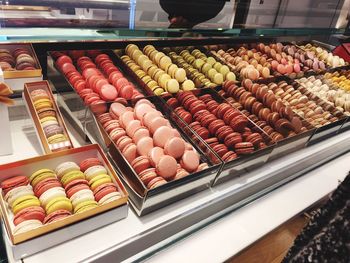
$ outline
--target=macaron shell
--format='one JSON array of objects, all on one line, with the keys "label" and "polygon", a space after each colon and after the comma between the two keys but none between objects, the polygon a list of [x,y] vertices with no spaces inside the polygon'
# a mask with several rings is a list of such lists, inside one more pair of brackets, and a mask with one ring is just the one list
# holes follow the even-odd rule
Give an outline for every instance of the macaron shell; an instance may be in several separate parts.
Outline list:
[{"label": "macaron shell", "polygon": [[43,222],[45,224],[51,223],[62,219],[67,217],[71,215],[71,213],[70,212],[66,210],[60,210],[62,209],[58,210],[57,210],[46,216]]},{"label": "macaron shell", "polygon": [[91,190],[93,191],[99,186],[106,183],[111,183],[112,181],[109,175],[105,174],[101,174],[103,175],[99,175],[90,180],[89,183]]},{"label": "macaron shell", "polygon": [[98,202],[99,205],[103,205],[119,199],[122,197],[120,193],[118,192],[112,192],[102,197]]},{"label": "macaron shell", "polygon": [[177,168],[177,162],[175,158],[171,156],[167,155],[163,155],[159,160],[157,164],[156,170],[157,174],[164,178],[165,179],[169,179],[173,178],[176,174]]},{"label": "macaron shell", "polygon": [[107,174],[107,171],[105,167],[101,165],[97,165],[89,168],[85,171],[86,180],[90,181],[92,179],[96,176],[103,174]]},{"label": "macaron shell", "polygon": [[26,186],[21,186],[14,188],[8,192],[7,193],[4,198],[5,198],[5,202],[6,200],[11,208],[12,206],[14,201],[20,197],[27,195],[34,195],[33,189],[32,189],[31,185],[24,185]]},{"label": "macaron shell", "polygon": [[24,233],[28,231],[32,230],[39,227],[43,225],[41,221],[34,219],[30,219],[32,220],[26,220],[20,223],[14,228],[13,232],[16,236],[16,234]]},{"label": "macaron shell", "polygon": [[174,137],[170,139],[169,139],[166,144],[164,150],[165,154],[169,155],[175,158],[176,159],[180,158],[184,153],[185,151],[185,143],[183,139],[178,137]]},{"label": "macaron shell", "polygon": [[81,171],[84,172],[89,168],[93,166],[100,165],[102,164],[100,160],[97,158],[90,158],[86,159],[79,164],[80,168]]},{"label": "macaron shell", "polygon": [[112,183],[109,183],[101,185],[100,186],[96,188],[94,192],[95,199],[98,203],[100,199],[106,195],[113,192],[117,192],[117,187]]},{"label": "macaron shell", "polygon": [[28,207],[35,206],[39,206],[41,205],[40,202],[37,197],[31,195],[27,195],[19,198],[14,201],[12,209],[13,214],[15,215],[22,210]]},{"label": "macaron shell", "polygon": [[190,172],[194,171],[198,168],[199,164],[199,156],[196,152],[192,151],[185,151],[185,152],[182,157],[181,162],[181,166],[185,169]]},{"label": "macaron shell", "polygon": [[157,129],[153,135],[154,143],[157,146],[164,148],[165,145],[168,140],[174,137],[173,129],[167,126],[162,126]]},{"label": "macaron shell", "polygon": [[31,220],[35,219],[40,221],[42,223],[45,217],[45,212],[43,208],[38,206],[33,206],[35,207],[28,207],[22,210],[18,213],[15,216],[13,221],[15,226],[26,220]]},{"label": "macaron shell", "polygon": [[47,204],[53,199],[59,197],[66,197],[66,194],[63,188],[61,187],[53,187],[42,194],[39,198],[40,201],[42,206],[46,209]]},{"label": "macaron shell", "polygon": [[66,197],[57,197],[53,199],[47,204],[46,209],[47,214],[50,214],[55,211],[60,210],[66,210],[70,212],[72,212],[73,209],[71,201]]}]

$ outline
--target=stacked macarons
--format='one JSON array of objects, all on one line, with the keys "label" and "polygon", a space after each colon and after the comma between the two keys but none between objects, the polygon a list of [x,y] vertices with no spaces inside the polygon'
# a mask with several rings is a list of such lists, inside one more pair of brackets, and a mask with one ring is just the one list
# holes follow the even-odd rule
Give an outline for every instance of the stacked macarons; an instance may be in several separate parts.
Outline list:
[{"label": "stacked macarons", "polygon": [[[133,107],[119,103],[113,103],[110,107],[109,112],[99,115],[98,119],[112,140],[143,183],[147,188],[151,189],[180,178],[189,175],[190,173],[205,169],[209,166],[205,163],[200,164],[200,160],[199,155],[189,143],[185,142],[177,130],[172,127],[170,123],[163,115],[148,99],[140,99]],[[107,130],[112,123],[113,127]]]},{"label": "stacked macarons", "polygon": [[186,91],[194,89],[196,88],[192,80],[187,79],[186,71],[182,68],[180,68],[172,62],[171,58],[162,52],[157,51],[154,46],[150,45],[145,46],[142,52],[135,44],[129,44],[125,50],[126,55],[122,57],[123,60],[148,87],[154,94],[159,95],[165,92],[176,93],[181,90]]},{"label": "stacked macarons", "polygon": [[34,190],[35,195],[39,198],[41,206],[45,209],[46,216],[43,222],[44,224],[48,223],[53,222],[71,215],[72,211],[72,205],[70,201],[67,197],[64,189],[61,184],[57,178],[56,173],[52,170],[44,168],[37,171],[32,174],[29,179]]},{"label": "stacked macarons", "polygon": [[25,176],[15,176],[5,180],[1,184],[2,191],[4,198],[12,212],[14,216],[13,220],[14,226],[14,234],[19,234],[38,227],[42,226],[45,216],[45,212],[41,205],[39,200],[34,194],[33,188],[30,184],[30,180]]},{"label": "stacked macarons", "polygon": [[11,52],[9,51],[11,50],[4,49],[0,49],[0,66],[4,71],[23,70],[34,70],[38,68],[35,60],[33,56],[29,50],[25,48],[17,48]]},{"label": "stacked macarons", "polygon": [[42,89],[36,89],[31,91],[30,95],[33,102],[34,107],[36,111],[48,143],[52,151],[67,149],[72,147],[67,135],[65,131],[58,121],[57,113],[53,106],[53,102],[50,97],[46,90]]},{"label": "stacked macarons", "polygon": [[120,193],[118,192],[117,187],[112,181],[106,169],[98,158],[88,158],[80,163],[80,170],[84,173],[89,186],[92,192],[96,202],[100,205],[102,205],[118,199],[121,197]]},{"label": "stacked macarons", "polygon": [[63,53],[54,53],[57,67],[61,70],[73,87],[84,101],[85,105],[95,105],[110,101],[113,101],[118,98],[132,99],[144,96],[137,90],[134,84],[130,82],[114,64],[109,56],[98,51],[90,50],[92,51],[69,52],[67,55]]},{"label": "stacked macarons", "polygon": [[59,179],[64,187],[67,194],[72,204],[74,209],[74,213],[80,213],[87,210],[92,209],[98,206],[96,201],[94,200],[94,196],[85,177],[84,173],[80,169],[80,168],[76,163],[72,162],[64,162],[58,166],[55,170]]}]

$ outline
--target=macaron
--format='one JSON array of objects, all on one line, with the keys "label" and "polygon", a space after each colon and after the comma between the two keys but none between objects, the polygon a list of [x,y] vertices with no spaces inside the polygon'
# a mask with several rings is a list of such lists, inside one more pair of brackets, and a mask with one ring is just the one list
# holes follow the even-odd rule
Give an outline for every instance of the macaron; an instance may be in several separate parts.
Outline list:
[{"label": "macaron", "polygon": [[103,196],[98,202],[99,205],[103,205],[119,199],[122,197],[120,193],[118,192],[113,192],[109,193]]},{"label": "macaron", "polygon": [[89,158],[87,159],[86,159],[79,164],[80,168],[81,171],[84,172],[89,168],[93,166],[102,165],[101,161],[97,158]]},{"label": "macaron", "polygon": [[12,207],[12,211],[14,214],[15,215],[22,210],[28,207],[36,206],[40,206],[41,205],[39,200],[38,199],[38,198],[33,195],[26,195],[18,198],[14,201]]},{"label": "macaron", "polygon": [[71,215],[71,212],[67,211],[68,210],[59,209],[47,215],[44,219],[43,223],[46,224],[52,223],[65,218]]},{"label": "macaron", "polygon": [[90,187],[93,192],[98,186],[99,186],[106,183],[112,183],[112,181],[111,177],[107,174],[100,174],[91,179],[89,182]]},{"label": "macaron", "polygon": [[199,164],[199,156],[196,152],[192,151],[185,151],[183,155],[182,156],[180,163],[183,168],[190,172],[192,172],[194,171],[198,168]]},{"label": "macaron", "polygon": [[16,188],[21,186],[25,186],[29,184],[30,180],[25,176],[21,176],[15,176],[5,180],[1,182],[1,187],[4,195],[6,196],[7,193],[12,190]]},{"label": "macaron", "polygon": [[39,198],[41,204],[47,211],[47,204],[53,199],[59,197],[66,197],[66,193],[62,187],[53,187],[43,193]]},{"label": "macaron", "polygon": [[103,166],[99,164],[98,165],[92,166],[87,169],[84,173],[86,177],[86,180],[89,181],[95,177],[102,174],[108,174],[106,168]]},{"label": "macaron", "polygon": [[105,195],[115,192],[117,192],[117,188],[115,184],[111,183],[106,183],[99,186],[95,189],[93,193],[95,197],[95,199],[98,203]]},{"label": "macaron", "polygon": [[76,193],[82,190],[90,190],[90,188],[87,180],[83,179],[78,179],[72,181],[66,185],[65,190],[66,193],[68,198],[70,198]]},{"label": "macaron", "polygon": [[45,217],[45,212],[43,208],[39,206],[31,206],[33,207],[29,207],[25,208],[16,214],[13,221],[14,225],[16,226],[24,221],[29,220],[38,220],[41,222],[43,222]]},{"label": "macaron", "polygon": [[150,137],[144,137],[139,140],[136,145],[138,154],[143,156],[147,156],[149,152],[154,146],[153,139]]},{"label": "macaron", "polygon": [[7,192],[5,196],[4,197],[5,200],[8,204],[11,209],[14,201],[20,197],[27,195],[34,195],[33,189],[31,185],[25,185],[23,186],[19,186],[14,188]]},{"label": "macaron", "polygon": [[76,171],[80,171],[80,167],[74,162],[69,162],[71,161],[62,163],[56,167],[55,171],[59,179],[62,179],[63,175],[64,175],[71,172]]},{"label": "macaron", "polygon": [[52,179],[56,179],[57,178],[55,172],[49,169],[41,169],[32,174],[29,178],[31,185],[35,188],[36,185],[41,181],[45,179],[52,178]]},{"label": "macaron", "polygon": [[152,189],[153,189],[162,185],[166,184],[168,182],[165,179],[159,176],[153,179],[147,184],[147,188]]},{"label": "macaron", "polygon": [[89,189],[85,189],[78,192],[77,192],[70,197],[71,203],[72,201],[73,208],[77,207],[80,203],[87,201],[93,201],[95,200],[93,192]]},{"label": "macaron", "polygon": [[49,214],[58,210],[66,210],[70,212],[72,212],[73,209],[71,201],[66,197],[60,197],[62,196],[58,197],[57,197],[48,202],[48,203],[46,206],[46,213]]},{"label": "macaron", "polygon": [[61,183],[55,178],[46,178],[37,183],[33,190],[34,190],[35,195],[39,198],[40,196],[48,190],[55,187],[62,187]]},{"label": "macaron", "polygon": [[99,204],[95,201],[89,200],[87,201],[85,201],[78,204],[74,209],[74,213],[81,213],[86,211],[97,207],[98,205]]},{"label": "macaron", "polygon": [[161,156],[157,164],[156,169],[157,174],[167,180],[171,179],[172,178],[176,175],[177,167],[177,162],[175,158],[171,156],[167,155]]},{"label": "macaron", "polygon": [[172,128],[167,126],[164,126],[160,127],[154,132],[153,137],[154,142],[155,146],[158,146],[164,148],[165,145],[168,140],[174,137],[174,134]]},{"label": "macaron", "polygon": [[79,170],[80,171],[72,171],[64,174],[61,178],[61,183],[62,183],[64,187],[70,182],[74,180],[81,179],[85,179],[85,177],[84,173]]},{"label": "macaron", "polygon": [[141,172],[145,170],[151,166],[149,159],[147,156],[140,156],[135,159],[134,160],[131,164],[136,173],[136,174],[140,174]]},{"label": "macaron", "polygon": [[169,155],[175,158],[176,159],[180,158],[184,153],[185,151],[185,142],[182,138],[176,137],[172,137],[174,138],[170,138],[166,143],[164,149],[165,154]]},{"label": "macaron", "polygon": [[41,221],[34,219],[30,219],[32,220],[26,220],[20,223],[14,228],[13,233],[14,235],[24,233],[31,230],[35,229],[43,225]]}]

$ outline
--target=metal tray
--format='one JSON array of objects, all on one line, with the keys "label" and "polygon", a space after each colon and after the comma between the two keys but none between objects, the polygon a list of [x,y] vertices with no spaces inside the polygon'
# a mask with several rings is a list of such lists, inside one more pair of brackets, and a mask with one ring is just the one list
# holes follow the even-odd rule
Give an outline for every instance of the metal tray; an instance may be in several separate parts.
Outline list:
[{"label": "metal tray", "polygon": [[[189,135],[192,131],[182,120],[173,118],[178,116],[172,114],[170,109],[158,96],[153,96],[145,98],[149,100],[156,106],[171,123],[173,127],[177,129],[185,140],[191,144],[197,151],[200,154],[202,162],[208,163],[209,168],[202,171],[193,173],[183,178],[168,183],[154,189],[147,189],[129,163],[111,140],[108,146],[109,155],[114,165],[119,171],[123,181],[128,191],[132,205],[139,216],[144,215],[171,203],[182,199],[202,190],[209,188],[212,184],[218,173],[221,170],[222,162],[213,162],[209,156],[215,154],[208,148],[209,153],[203,152]],[[100,126],[95,116],[92,113],[90,116],[92,121],[87,122],[92,124],[87,127],[89,133],[93,135],[95,141],[103,141],[110,136]],[[130,100],[128,105],[132,105],[138,100]],[[197,134],[190,134],[197,137]],[[108,108],[111,103],[107,103]]]},{"label": "metal tray", "polygon": [[[269,157],[275,146],[275,144],[269,136],[257,126],[248,118],[251,126],[256,127],[260,132],[264,138],[269,144],[266,148],[258,150],[246,156],[241,156],[233,160],[228,162],[224,162],[220,157],[218,157],[221,161],[223,163],[221,171],[217,176],[213,182],[213,186],[226,181],[234,178],[246,172],[253,170],[262,165],[268,161]],[[189,91],[198,96],[206,94],[210,94],[213,98],[215,100],[220,103],[224,102],[228,103],[224,98],[219,95],[216,91],[210,88],[203,89],[199,89],[191,91]],[[201,137],[197,135],[200,139],[200,143],[204,145],[207,148],[212,149]],[[196,134],[196,132],[192,130],[193,133]],[[163,95],[162,99],[165,100]],[[174,115],[177,113],[173,113]]]}]

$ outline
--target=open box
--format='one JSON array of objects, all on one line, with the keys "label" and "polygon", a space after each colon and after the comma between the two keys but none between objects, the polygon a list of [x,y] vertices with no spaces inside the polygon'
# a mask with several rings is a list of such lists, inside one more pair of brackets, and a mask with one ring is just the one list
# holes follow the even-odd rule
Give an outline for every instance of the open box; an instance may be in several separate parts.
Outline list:
[{"label": "open box", "polygon": [[29,176],[36,171],[43,168],[54,169],[60,164],[64,162],[71,161],[79,164],[82,161],[88,158],[97,157],[104,165],[121,195],[119,199],[78,214],[74,214],[65,218],[26,232],[14,235],[12,231],[14,227],[12,220],[13,216],[6,203],[1,193],[0,202],[2,215],[7,236],[10,242],[10,247],[13,252],[15,259],[19,259],[25,256],[28,256],[76,237],[126,217],[128,211],[127,206],[128,194],[101,148],[97,145],[89,145],[80,148],[70,149],[3,165],[0,165],[1,181],[16,175],[24,175]]},{"label": "open box", "polygon": [[[171,203],[182,199],[210,187],[221,167],[221,160],[213,161],[212,155],[216,156],[210,149],[207,154],[202,151],[189,135],[192,131],[188,126],[179,119],[174,119],[178,116],[172,114],[170,109],[158,96],[145,97],[156,106],[157,110],[161,111],[165,118],[169,120],[173,127],[179,131],[183,139],[192,145],[192,146],[200,155],[201,162],[206,162],[210,168],[201,171],[192,173],[184,177],[167,183],[153,189],[148,189],[142,182],[130,164],[125,158],[116,145],[110,138],[97,119],[94,114],[91,116],[95,123],[95,127],[89,126],[91,129],[89,132],[94,135],[96,141],[103,141],[107,144],[109,143],[108,149],[111,160],[119,170],[126,187],[129,193],[131,203],[137,214],[141,216],[165,206]],[[137,100],[128,101],[130,106],[135,104]],[[107,103],[107,109],[112,104]],[[91,112],[95,111],[92,106]]]},{"label": "open box", "polygon": [[32,45],[29,43],[10,43],[12,44],[4,43],[0,43],[0,49],[4,49],[8,50],[12,53],[15,49],[19,48],[23,48],[29,51],[30,54],[34,60],[36,64],[36,69],[30,70],[23,70],[3,71],[6,84],[10,86],[12,90],[16,91],[18,90],[22,91],[25,83],[30,82],[39,81],[43,79],[42,74],[42,70],[38,59]]},{"label": "open box", "polygon": [[[70,138],[65,124],[59,109],[54,98],[50,87],[48,81],[42,81],[38,82],[26,83],[23,93],[23,97],[26,105],[29,111],[31,117],[34,123],[38,137],[41,143],[41,145],[45,153],[50,153],[54,151],[60,150],[62,148],[73,148],[73,144]],[[49,96],[53,106],[53,108],[56,112],[56,116],[59,126],[63,129],[63,133],[68,140],[64,142],[60,143],[63,147],[57,149],[53,148],[52,144],[49,143],[46,137],[43,129],[37,112],[34,106],[34,103],[31,96],[31,92],[40,89],[45,90]]]},{"label": "open box", "polygon": [[[254,127],[262,136],[267,145],[267,147],[257,150],[245,156],[240,156],[233,160],[228,162],[224,162],[220,157],[216,157],[223,162],[221,172],[217,176],[212,184],[215,185],[224,182],[242,174],[248,172],[257,168],[264,164],[268,161],[269,157],[275,146],[275,144],[269,136],[262,130],[257,126],[251,120],[241,113],[249,122],[248,127]],[[222,103],[229,103],[214,90],[210,88],[200,89],[187,92],[192,93],[197,96],[200,96],[206,94],[210,94],[214,100],[221,104]],[[200,145],[204,145],[204,147],[210,149],[214,152],[208,144],[192,129],[193,134],[195,134],[200,140]],[[161,99],[168,100],[167,96],[162,96]],[[177,115],[176,112],[172,114]]]}]

